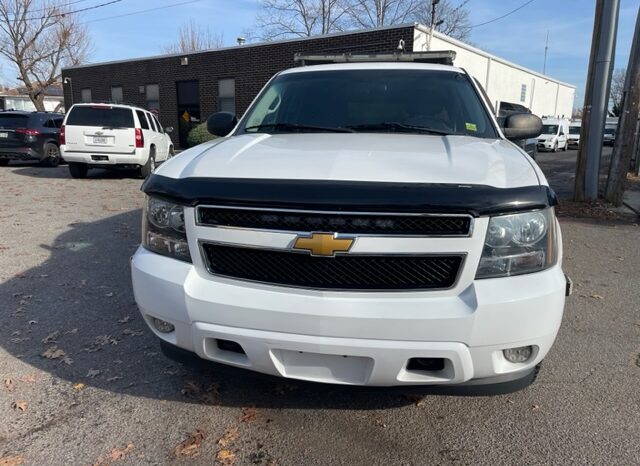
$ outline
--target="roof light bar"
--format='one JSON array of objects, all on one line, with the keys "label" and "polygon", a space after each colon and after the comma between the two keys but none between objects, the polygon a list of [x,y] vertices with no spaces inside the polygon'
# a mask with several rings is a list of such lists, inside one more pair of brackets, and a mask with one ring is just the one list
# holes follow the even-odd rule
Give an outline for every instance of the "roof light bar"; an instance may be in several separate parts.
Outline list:
[{"label": "roof light bar", "polygon": [[309,55],[298,53],[294,54],[294,62],[300,66],[343,63],[391,62],[408,62],[453,65],[457,52],[449,50],[450,51],[434,51],[385,54],[371,54],[353,55],[349,53],[342,54],[314,55]]}]

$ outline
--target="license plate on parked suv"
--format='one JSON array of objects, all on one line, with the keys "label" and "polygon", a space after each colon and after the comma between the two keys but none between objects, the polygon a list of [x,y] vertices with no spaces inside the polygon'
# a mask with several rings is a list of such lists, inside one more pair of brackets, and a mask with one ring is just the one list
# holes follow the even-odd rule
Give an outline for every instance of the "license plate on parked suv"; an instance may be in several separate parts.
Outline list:
[{"label": "license plate on parked suv", "polygon": [[94,136],[93,139],[93,143],[96,144],[107,144],[108,142],[108,138],[106,137],[98,137]]}]

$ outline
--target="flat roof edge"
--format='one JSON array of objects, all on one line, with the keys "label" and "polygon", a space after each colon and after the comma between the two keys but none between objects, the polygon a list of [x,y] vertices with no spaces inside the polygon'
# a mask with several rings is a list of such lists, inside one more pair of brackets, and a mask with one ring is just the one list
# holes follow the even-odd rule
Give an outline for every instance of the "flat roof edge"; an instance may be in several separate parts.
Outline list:
[{"label": "flat roof edge", "polygon": [[[478,48],[434,30],[433,35],[438,38],[451,44],[477,54],[514,68],[567,87],[574,89],[576,89],[576,85],[564,82],[512,62],[504,59]],[[424,25],[415,23],[415,28],[425,33],[429,33],[430,28]]]}]

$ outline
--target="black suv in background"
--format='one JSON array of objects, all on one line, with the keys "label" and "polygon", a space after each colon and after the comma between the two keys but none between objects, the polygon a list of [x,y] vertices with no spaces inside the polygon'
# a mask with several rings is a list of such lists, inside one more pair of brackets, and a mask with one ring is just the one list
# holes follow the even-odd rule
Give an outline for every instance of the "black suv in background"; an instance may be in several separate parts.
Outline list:
[{"label": "black suv in background", "polygon": [[59,134],[64,117],[61,113],[43,112],[11,111],[2,111],[0,115],[0,166],[7,166],[10,160],[39,160],[42,165],[54,167],[60,163],[61,159],[59,147]]}]

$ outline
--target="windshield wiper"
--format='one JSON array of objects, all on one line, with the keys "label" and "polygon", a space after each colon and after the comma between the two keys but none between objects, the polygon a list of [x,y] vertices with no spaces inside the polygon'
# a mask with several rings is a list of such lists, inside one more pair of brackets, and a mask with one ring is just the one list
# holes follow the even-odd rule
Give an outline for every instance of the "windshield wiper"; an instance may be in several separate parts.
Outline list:
[{"label": "windshield wiper", "polygon": [[383,122],[379,123],[354,125],[349,125],[348,128],[358,131],[377,130],[389,130],[398,131],[415,132],[440,135],[451,135],[462,134],[427,127],[423,126],[406,124],[395,122]]},{"label": "windshield wiper", "polygon": [[348,133],[353,133],[354,129],[343,127],[328,127],[287,123],[273,123],[269,124],[265,124],[250,126],[244,128],[245,131],[254,130],[262,130],[285,131],[306,131],[304,130],[313,131],[325,132]]}]

